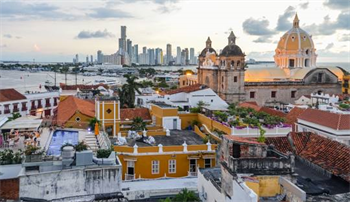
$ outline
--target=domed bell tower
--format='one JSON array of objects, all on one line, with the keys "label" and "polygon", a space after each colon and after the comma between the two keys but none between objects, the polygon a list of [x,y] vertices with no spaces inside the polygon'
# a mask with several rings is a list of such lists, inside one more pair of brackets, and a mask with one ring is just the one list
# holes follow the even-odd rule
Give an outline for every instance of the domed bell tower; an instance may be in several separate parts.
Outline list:
[{"label": "domed bell tower", "polygon": [[245,55],[242,51],[240,47],[236,45],[236,37],[232,31],[231,32],[228,38],[228,45],[224,48],[219,56],[220,63],[219,68],[220,69],[219,76],[219,87],[218,85],[219,93],[218,91],[219,96],[225,100],[230,103],[241,102],[245,100],[244,80],[245,78]]}]

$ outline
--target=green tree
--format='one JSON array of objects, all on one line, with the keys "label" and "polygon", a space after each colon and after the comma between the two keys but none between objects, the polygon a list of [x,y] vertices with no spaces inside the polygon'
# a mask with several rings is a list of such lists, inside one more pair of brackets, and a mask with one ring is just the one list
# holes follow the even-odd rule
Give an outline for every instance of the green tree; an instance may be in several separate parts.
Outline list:
[{"label": "green tree", "polygon": [[21,114],[17,112],[13,113],[12,112],[12,117],[10,117],[9,116],[8,121],[12,121],[16,119],[21,117]]},{"label": "green tree", "polygon": [[95,125],[97,122],[100,127],[101,125],[100,119],[99,121],[96,117],[95,117],[89,120],[89,126],[93,131],[95,127]]},{"label": "green tree", "polygon": [[131,125],[131,129],[135,131],[141,131],[146,130],[146,124],[141,117],[138,117],[134,118],[132,123]]},{"label": "green tree", "polygon": [[198,196],[196,195],[194,191],[189,191],[189,190],[185,188],[186,189],[184,189],[171,200],[174,202],[199,202],[200,200]]},{"label": "green tree", "polygon": [[138,77],[131,75],[128,74],[123,76],[125,77],[127,83],[122,86],[122,93],[119,97],[124,100],[125,104],[127,104],[129,108],[134,108],[135,98],[136,93],[137,91],[140,95],[141,94],[140,90],[138,89],[143,87],[142,84],[141,84],[135,81],[139,78]]}]

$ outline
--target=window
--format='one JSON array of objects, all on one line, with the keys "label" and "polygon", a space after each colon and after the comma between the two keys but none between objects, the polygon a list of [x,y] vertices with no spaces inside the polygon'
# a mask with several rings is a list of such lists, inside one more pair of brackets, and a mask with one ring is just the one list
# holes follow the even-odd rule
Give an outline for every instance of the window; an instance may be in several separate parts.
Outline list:
[{"label": "window", "polygon": [[132,175],[134,175],[134,171],[135,163],[134,161],[127,161],[127,174]]},{"label": "window", "polygon": [[291,91],[291,98],[295,98],[296,96],[296,91],[294,90],[295,91]]},{"label": "window", "polygon": [[318,73],[317,81],[320,82],[322,82],[323,73]]},{"label": "window", "polygon": [[237,82],[238,79],[237,76],[234,76],[234,82]]},{"label": "window", "polygon": [[250,92],[250,98],[253,99],[255,98],[255,92]]},{"label": "window", "polygon": [[169,160],[169,171],[167,172],[172,173],[176,173],[176,160],[172,159],[173,160]]},{"label": "window", "polygon": [[196,163],[197,165],[196,159],[190,159],[190,172],[197,172],[197,170]]},{"label": "window", "polygon": [[152,161],[152,174],[159,174],[159,161]]},{"label": "window", "polygon": [[278,92],[274,91],[271,91],[271,98],[276,98],[276,93]]},{"label": "window", "polygon": [[204,161],[204,167],[206,168],[210,168],[211,166],[211,159],[204,159],[205,163]]}]

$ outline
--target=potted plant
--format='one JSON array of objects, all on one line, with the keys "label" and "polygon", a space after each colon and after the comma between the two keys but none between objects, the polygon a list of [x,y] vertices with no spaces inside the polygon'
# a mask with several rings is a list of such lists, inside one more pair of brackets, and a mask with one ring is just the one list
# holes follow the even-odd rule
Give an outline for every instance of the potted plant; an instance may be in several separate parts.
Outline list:
[{"label": "potted plant", "polygon": [[35,146],[29,145],[26,149],[24,153],[25,153],[26,158],[26,162],[38,162],[42,161],[42,157],[44,153],[44,150],[40,150],[40,148]]}]

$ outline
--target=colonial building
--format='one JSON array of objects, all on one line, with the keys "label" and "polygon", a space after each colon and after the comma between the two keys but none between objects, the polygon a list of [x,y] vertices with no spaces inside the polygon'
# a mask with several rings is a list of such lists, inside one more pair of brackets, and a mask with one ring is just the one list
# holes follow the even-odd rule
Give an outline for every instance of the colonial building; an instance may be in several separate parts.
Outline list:
[{"label": "colonial building", "polygon": [[[212,46],[210,38],[206,41],[206,46],[199,56],[198,77],[198,83],[207,85],[217,93],[222,98],[228,102],[256,101],[260,105],[276,105],[282,103],[292,103],[301,96],[306,94],[317,93],[340,94],[342,90],[341,83],[345,71],[338,67],[316,67],[316,60],[317,56],[311,34],[310,35],[299,27],[299,20],[296,14],[293,24],[293,27],[281,37],[276,49],[274,58],[276,67],[268,68],[261,68],[249,69],[245,64],[245,55],[239,46],[236,45],[236,38],[232,31],[228,39],[228,44],[219,55]],[[196,82],[188,82],[188,85]]]}]

